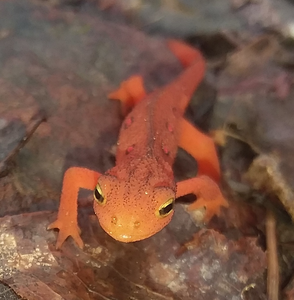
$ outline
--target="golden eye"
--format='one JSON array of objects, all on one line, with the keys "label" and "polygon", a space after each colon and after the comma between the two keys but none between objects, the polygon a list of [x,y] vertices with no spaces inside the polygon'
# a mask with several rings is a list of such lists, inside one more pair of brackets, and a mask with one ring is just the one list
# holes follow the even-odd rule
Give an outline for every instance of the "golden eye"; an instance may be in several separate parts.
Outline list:
[{"label": "golden eye", "polygon": [[97,202],[98,203],[101,205],[105,205],[106,201],[106,199],[105,199],[100,186],[101,185],[97,184],[94,191],[94,198]]},{"label": "golden eye", "polygon": [[174,200],[174,198],[170,198],[170,199],[160,206],[159,210],[157,211],[156,212],[156,216],[162,218],[167,216],[173,211],[174,203],[175,198]]}]

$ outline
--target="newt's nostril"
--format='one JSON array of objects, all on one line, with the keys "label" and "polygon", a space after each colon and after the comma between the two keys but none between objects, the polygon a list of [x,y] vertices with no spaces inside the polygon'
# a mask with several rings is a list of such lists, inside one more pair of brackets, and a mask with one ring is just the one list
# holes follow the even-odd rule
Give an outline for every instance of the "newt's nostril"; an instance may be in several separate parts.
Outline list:
[{"label": "newt's nostril", "polygon": [[135,228],[139,228],[140,226],[140,221],[136,221],[135,223],[134,221],[134,226]]},{"label": "newt's nostril", "polygon": [[117,223],[117,218],[116,217],[112,217],[111,219],[111,223],[114,225],[118,224]]}]

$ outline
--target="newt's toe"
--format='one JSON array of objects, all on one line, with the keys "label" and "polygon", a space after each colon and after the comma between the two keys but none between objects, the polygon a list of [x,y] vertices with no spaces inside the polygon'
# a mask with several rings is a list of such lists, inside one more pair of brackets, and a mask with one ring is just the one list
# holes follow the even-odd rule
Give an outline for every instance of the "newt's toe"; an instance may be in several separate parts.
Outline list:
[{"label": "newt's toe", "polygon": [[228,207],[228,203],[226,199],[224,197],[220,196],[215,199],[207,200],[202,198],[198,199],[193,203],[189,205],[188,209],[189,211],[198,209],[204,207],[205,207],[206,211],[205,215],[204,220],[205,223],[209,222],[213,216],[221,214],[220,213],[221,207]]},{"label": "newt's toe", "polygon": [[84,244],[80,236],[81,231],[78,225],[77,224],[73,224],[65,226],[63,226],[63,223],[59,220],[58,219],[49,225],[48,224],[47,230],[55,229],[59,229],[58,237],[57,240],[56,245],[56,249],[60,249],[62,245],[69,236],[73,236],[72,237],[77,244],[81,249],[83,248]]}]

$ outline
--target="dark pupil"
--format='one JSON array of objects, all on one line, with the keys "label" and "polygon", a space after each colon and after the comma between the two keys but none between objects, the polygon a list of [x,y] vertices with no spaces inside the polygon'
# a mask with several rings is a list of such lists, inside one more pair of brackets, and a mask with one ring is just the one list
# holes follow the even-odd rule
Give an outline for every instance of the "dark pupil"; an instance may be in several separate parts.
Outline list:
[{"label": "dark pupil", "polygon": [[97,189],[96,187],[94,194],[95,192],[95,197],[97,200],[98,201],[101,203],[103,202],[103,198],[101,194],[100,194]]},{"label": "dark pupil", "polygon": [[174,204],[173,202],[164,207],[159,210],[159,214],[162,216],[163,216],[167,214],[173,209]]}]

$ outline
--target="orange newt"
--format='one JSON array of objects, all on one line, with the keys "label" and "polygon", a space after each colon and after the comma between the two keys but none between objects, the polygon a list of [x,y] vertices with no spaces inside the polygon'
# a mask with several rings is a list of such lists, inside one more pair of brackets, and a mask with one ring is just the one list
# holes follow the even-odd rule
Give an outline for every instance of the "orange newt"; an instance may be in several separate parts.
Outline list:
[{"label": "orange newt", "polygon": [[[110,94],[109,98],[121,100],[125,109],[134,106],[133,110],[127,115],[120,130],[116,158],[116,165],[103,175],[93,170],[77,167],[71,167],[65,173],[64,177],[59,211],[57,220],[48,226],[48,229],[59,228],[59,234],[57,239],[56,248],[60,248],[67,237],[72,236],[79,247],[83,248],[83,242],[80,236],[80,231],[77,221],[77,201],[79,188],[94,190],[94,210],[103,229],[116,240],[124,242],[132,242],[147,238],[158,232],[168,224],[173,216],[175,199],[181,196],[192,193],[197,196],[197,200],[189,206],[190,211],[202,207],[206,208],[206,221],[219,212],[221,206],[228,206],[219,188],[220,168],[215,146],[211,138],[202,133],[191,124],[183,118],[184,111],[194,91],[202,79],[205,71],[205,61],[198,51],[178,41],[170,40],[167,45],[181,61],[183,65],[188,66],[179,77],[169,84],[146,96],[141,77],[135,76],[124,82],[118,90]],[[172,167],[178,147],[184,148],[198,163],[198,176],[176,183],[174,179]]]}]

